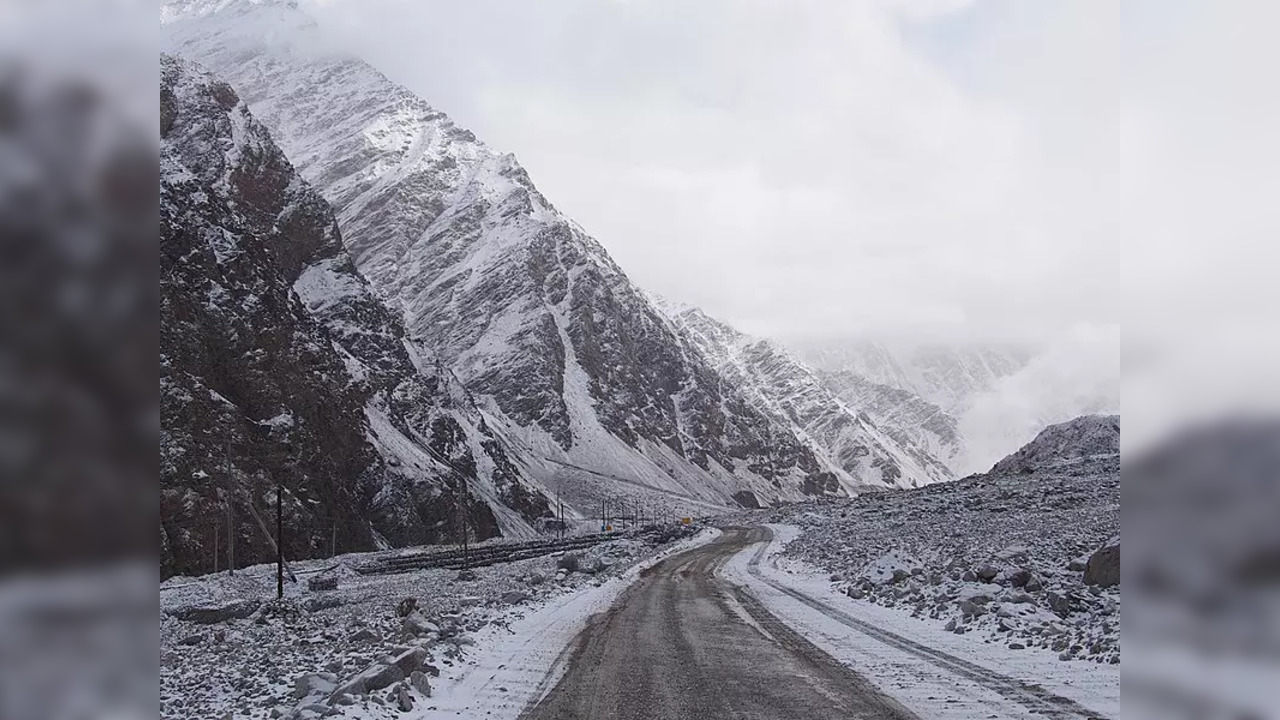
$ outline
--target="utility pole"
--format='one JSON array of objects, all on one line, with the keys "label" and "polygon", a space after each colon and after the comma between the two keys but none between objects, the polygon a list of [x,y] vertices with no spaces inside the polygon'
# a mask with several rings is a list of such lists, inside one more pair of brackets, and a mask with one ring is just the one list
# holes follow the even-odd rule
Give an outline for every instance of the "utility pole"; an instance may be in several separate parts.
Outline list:
[{"label": "utility pole", "polygon": [[276,484],[276,529],[277,571],[277,599],[283,599],[283,581],[284,575],[282,517],[282,486],[277,473]]},{"label": "utility pole", "polygon": [[230,445],[229,440],[224,442],[224,480],[226,496],[226,516],[228,529],[227,564],[229,574],[233,576],[236,567],[235,560],[235,542],[236,536],[233,503],[233,486],[231,474],[231,464]]}]

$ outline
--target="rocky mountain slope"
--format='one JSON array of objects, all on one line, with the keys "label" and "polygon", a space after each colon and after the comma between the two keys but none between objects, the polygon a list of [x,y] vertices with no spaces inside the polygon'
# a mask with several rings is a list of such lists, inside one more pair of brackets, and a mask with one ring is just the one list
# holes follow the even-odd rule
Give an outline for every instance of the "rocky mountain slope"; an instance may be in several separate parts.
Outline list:
[{"label": "rocky mountain slope", "polygon": [[403,316],[409,336],[431,348],[475,397],[490,427],[529,460],[530,472],[578,507],[589,509],[608,494],[681,501],[706,507],[844,492],[837,477],[804,442],[723,381],[697,348],[683,338],[588,234],[549,204],[512,156],[495,152],[440,112],[361,61],[329,52],[313,23],[290,2],[193,1],[164,4],[162,20],[166,45],[205,63],[231,81],[305,176],[333,206],[352,258],[378,294]]},{"label": "rocky mountain slope", "polygon": [[768,512],[769,521],[799,525],[804,532],[786,548],[788,554],[831,573],[831,581],[854,599],[895,608],[959,634],[975,632],[1012,650],[1045,649],[1064,661],[1120,662],[1120,608],[1119,567],[1120,481],[1118,453],[1108,452],[1118,437],[1119,418],[1084,418],[1044,431],[1043,436],[981,475],[897,493],[870,493],[851,500],[800,504]]},{"label": "rocky mountain slope", "polygon": [[[778,419],[812,447],[848,486],[915,487],[953,478],[948,468],[907,433],[888,430],[862,410],[864,398],[851,397],[852,403],[834,393],[831,386],[777,343],[748,336],[691,306],[657,301],[681,332],[703,351],[718,373],[742,390],[756,407]],[[912,419],[902,418],[907,428]],[[924,437],[924,431],[915,434]]]},{"label": "rocky mountain slope", "polygon": [[423,348],[407,340],[402,324],[373,294],[346,254],[331,208],[298,174],[230,86],[187,61],[163,56],[160,88],[162,153],[161,208],[162,374],[161,517],[162,567],[165,574],[211,569],[214,553],[226,547],[225,503],[232,507],[238,565],[273,555],[254,515],[274,514],[275,482],[282,483],[286,553],[292,557],[373,547],[377,538],[397,544],[438,541],[459,536],[464,517],[474,537],[528,533],[532,522],[549,511],[547,501],[524,475],[459,383]]},{"label": "rocky mountain slope", "polygon": [[953,472],[958,470],[957,463],[964,454],[964,442],[955,417],[940,407],[907,390],[874,382],[849,371],[817,371],[816,375],[823,384],[843,402],[851,407],[858,408],[872,418],[879,427],[902,445],[916,447],[942,462]]},{"label": "rocky mountain slope", "polygon": [[795,345],[801,357],[820,371],[855,375],[877,384],[908,391],[956,416],[962,413],[975,395],[991,390],[999,379],[1014,374],[1029,362],[1031,354],[1023,348],[1002,346],[926,344],[900,344],[857,339],[846,341],[800,342]]},{"label": "rocky mountain slope", "polygon": [[1118,415],[1088,415],[1050,426],[1039,433],[1034,440],[995,464],[989,472],[1000,475],[1022,473],[1026,474],[1049,471],[1097,459],[1118,458],[1120,450],[1120,419]]}]

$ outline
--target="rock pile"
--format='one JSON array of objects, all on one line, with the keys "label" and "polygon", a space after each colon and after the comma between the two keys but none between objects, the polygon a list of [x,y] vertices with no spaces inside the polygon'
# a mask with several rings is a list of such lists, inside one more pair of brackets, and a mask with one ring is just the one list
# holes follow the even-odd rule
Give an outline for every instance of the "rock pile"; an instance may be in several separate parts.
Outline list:
[{"label": "rock pile", "polygon": [[[1015,650],[1036,647],[1052,650],[1062,659],[1118,663],[1120,658],[1119,525],[1119,462],[1115,455],[1074,453],[1071,462],[1055,465],[1040,458],[1046,470],[1027,471],[1025,463],[1008,472],[994,472],[917,490],[870,494],[847,501],[802,504],[770,512],[769,521],[798,525],[805,532],[788,546],[785,553],[831,573],[832,582],[854,599],[902,609],[915,616],[936,621],[953,633],[982,633],[984,638]],[[1097,432],[1081,434],[1096,446]]]}]

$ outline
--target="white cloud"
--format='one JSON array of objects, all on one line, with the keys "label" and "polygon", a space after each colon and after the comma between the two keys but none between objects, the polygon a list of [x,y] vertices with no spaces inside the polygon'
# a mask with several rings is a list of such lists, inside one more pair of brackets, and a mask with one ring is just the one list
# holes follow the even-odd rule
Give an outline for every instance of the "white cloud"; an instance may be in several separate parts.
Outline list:
[{"label": "white cloud", "polygon": [[[691,302],[757,333],[819,335],[891,329],[1000,338],[1053,338],[1081,325],[1107,326],[1175,306],[1196,312],[1206,305],[1188,300],[1185,288],[1229,268],[1221,253],[1276,234],[1278,222],[1266,205],[1277,189],[1276,94],[1267,72],[1277,64],[1262,21],[1237,4],[885,0],[879,2],[745,3],[734,0],[599,2],[592,0],[437,2],[369,0],[312,7],[323,22],[348,34],[362,54],[500,149],[514,151],[550,199],[594,233],[638,283],[665,295]],[[1221,289],[1224,309],[1247,299],[1238,283]]]}]

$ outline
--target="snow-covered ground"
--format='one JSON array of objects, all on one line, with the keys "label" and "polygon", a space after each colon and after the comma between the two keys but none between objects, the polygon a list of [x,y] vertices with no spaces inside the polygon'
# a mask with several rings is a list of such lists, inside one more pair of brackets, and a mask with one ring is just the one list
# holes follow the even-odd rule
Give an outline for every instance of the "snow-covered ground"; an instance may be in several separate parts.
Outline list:
[{"label": "snow-covered ground", "polygon": [[[171,578],[160,585],[161,716],[167,718],[253,718],[337,716],[359,718],[462,716],[515,717],[528,701],[552,684],[546,673],[589,616],[606,608],[641,568],[693,542],[706,542],[717,532],[709,530],[679,542],[654,543],[638,538],[621,538],[579,552],[581,571],[567,572],[558,568],[563,553],[464,571],[429,569],[394,575],[360,575],[351,568],[365,558],[357,555],[294,564],[300,582],[287,584],[284,602],[275,601],[274,566],[264,565],[198,578]],[[200,623],[192,609],[218,609],[244,616]],[[337,589],[309,591],[308,579],[320,576],[337,578]],[[376,675],[371,691],[342,693],[343,686]],[[414,598],[413,611],[398,607],[405,598]]]},{"label": "snow-covered ground", "polygon": [[856,599],[905,612],[958,635],[974,635],[1018,653],[1027,648],[1049,649],[1063,662],[1120,663],[1120,586],[1085,582],[1086,561],[1098,550],[1119,541],[1120,484],[1117,458],[1087,456],[1060,467],[976,476],[915,490],[867,494],[854,499],[784,506],[739,518],[744,523],[771,522],[799,526],[803,531],[788,547],[785,555],[824,570],[832,587]]},{"label": "snow-covered ground", "polygon": [[885,692],[898,699],[923,718],[949,719],[1100,716],[1118,718],[1120,710],[1120,665],[1060,661],[1056,652],[1032,648],[1014,651],[974,634],[958,635],[901,610],[855,600],[838,591],[827,573],[799,560],[779,555],[785,546],[802,534],[795,526],[773,525],[774,541],[736,555],[722,570],[725,577],[748,588],[771,612],[835,658],[850,665]]}]

